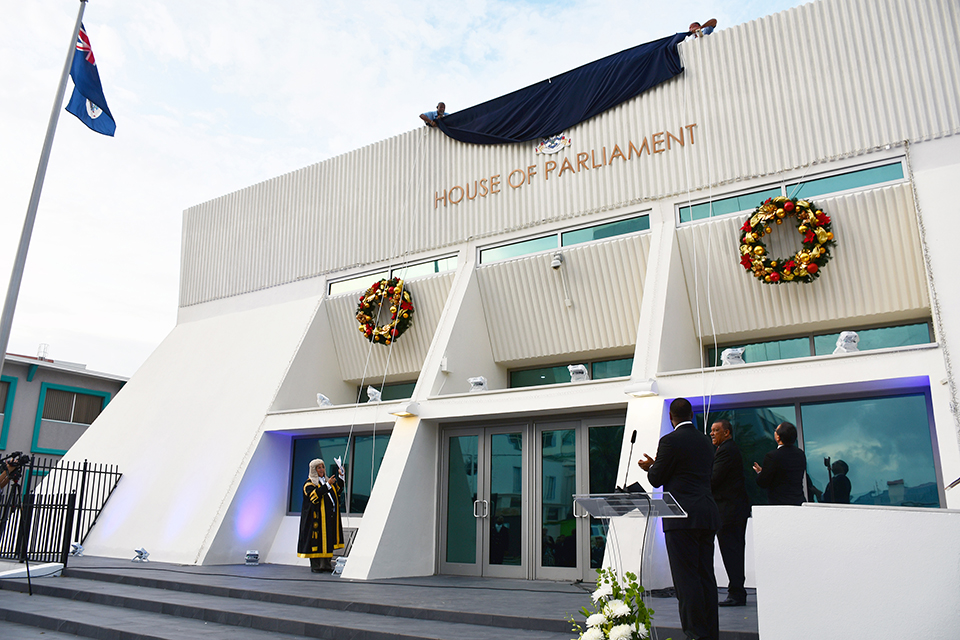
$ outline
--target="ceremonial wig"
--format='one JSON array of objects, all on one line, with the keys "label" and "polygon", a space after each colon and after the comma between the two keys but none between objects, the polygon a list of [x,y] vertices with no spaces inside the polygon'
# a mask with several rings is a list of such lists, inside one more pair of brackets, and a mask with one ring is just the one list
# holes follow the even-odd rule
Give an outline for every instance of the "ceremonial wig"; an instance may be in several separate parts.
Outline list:
[{"label": "ceremonial wig", "polygon": [[322,459],[315,459],[310,462],[309,475],[309,480],[315,484],[319,484],[320,478],[316,470],[316,467],[321,464],[325,464]]}]

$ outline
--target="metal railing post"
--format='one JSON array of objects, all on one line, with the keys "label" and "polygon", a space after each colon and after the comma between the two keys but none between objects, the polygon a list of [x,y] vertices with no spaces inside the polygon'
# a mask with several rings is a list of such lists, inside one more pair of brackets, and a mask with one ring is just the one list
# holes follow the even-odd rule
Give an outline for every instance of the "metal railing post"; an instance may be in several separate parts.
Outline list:
[{"label": "metal railing post", "polygon": [[[83,465],[81,476],[79,496],[77,502],[79,506],[79,509],[82,513],[83,509],[88,469],[88,462],[85,458]],[[76,531],[74,537],[79,543],[80,539],[80,531],[83,519],[81,512],[80,517],[76,517]]]},{"label": "metal railing post", "polygon": [[67,503],[66,522],[64,529],[60,561],[66,569],[68,560],[71,543],[71,534],[74,517],[76,511],[77,495],[75,491],[70,492]]}]

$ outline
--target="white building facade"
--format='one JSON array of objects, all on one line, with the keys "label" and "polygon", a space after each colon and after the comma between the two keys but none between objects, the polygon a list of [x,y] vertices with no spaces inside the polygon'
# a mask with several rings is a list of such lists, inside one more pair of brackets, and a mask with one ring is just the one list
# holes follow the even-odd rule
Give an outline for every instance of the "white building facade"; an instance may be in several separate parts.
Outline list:
[{"label": "white building facade", "polygon": [[[672,398],[688,397],[708,423],[721,416],[732,420],[747,466],[773,447],[772,430],[781,419],[797,424],[808,461],[808,497],[813,501],[829,479],[824,457],[847,462],[853,503],[960,509],[960,490],[946,488],[960,473],[956,362],[960,352],[960,295],[952,277],[958,222],[952,187],[960,183],[960,28],[960,7],[952,0],[823,0],[680,44],[683,74],[565,132],[573,143],[557,154],[536,154],[535,142],[501,146],[463,145],[430,128],[418,129],[191,208],[184,215],[179,323],[66,457],[117,463],[125,475],[85,543],[88,555],[126,557],[142,545],[158,560],[191,564],[237,563],[252,548],[267,562],[296,564],[299,494],[310,458],[347,456],[346,526],[357,530],[344,575],[359,579],[449,573],[540,579],[590,579],[603,554],[602,530],[572,503],[572,496],[646,478],[635,465],[642,452],[654,454]],[[814,282],[763,283],[741,266],[740,229],[760,202],[775,197],[804,198],[830,216],[837,246]],[[373,281],[403,276],[415,307],[413,326],[390,345],[370,344],[357,329],[356,300]],[[790,218],[768,235],[770,253],[788,257],[801,241]],[[857,331],[860,352],[833,354],[841,331]],[[717,367],[720,351],[743,347],[745,364]],[[591,380],[567,383],[572,364],[585,364]],[[357,402],[368,386],[383,387],[383,402]],[[471,392],[470,378],[485,377],[487,390]],[[393,416],[413,403],[414,416]]]}]

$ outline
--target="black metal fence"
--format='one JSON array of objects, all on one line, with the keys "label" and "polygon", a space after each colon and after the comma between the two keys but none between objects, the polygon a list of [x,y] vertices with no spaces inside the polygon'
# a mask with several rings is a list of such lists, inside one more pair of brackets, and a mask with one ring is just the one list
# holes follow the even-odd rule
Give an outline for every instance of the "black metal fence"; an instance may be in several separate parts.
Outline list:
[{"label": "black metal fence", "polygon": [[65,566],[72,541],[83,543],[122,475],[116,466],[87,462],[65,462],[58,459],[34,458],[23,469],[21,483],[9,482],[0,502],[0,558],[23,561],[50,562],[62,562]]}]

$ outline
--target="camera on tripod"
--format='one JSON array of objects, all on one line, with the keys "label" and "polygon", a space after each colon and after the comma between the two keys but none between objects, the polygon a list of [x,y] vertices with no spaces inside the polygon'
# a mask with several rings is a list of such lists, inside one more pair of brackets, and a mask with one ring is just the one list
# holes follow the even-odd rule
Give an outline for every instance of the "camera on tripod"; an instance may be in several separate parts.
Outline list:
[{"label": "camera on tripod", "polygon": [[17,483],[21,477],[23,468],[29,464],[31,460],[30,456],[26,455],[19,451],[10,454],[0,460],[0,489],[4,488],[11,480]]}]

